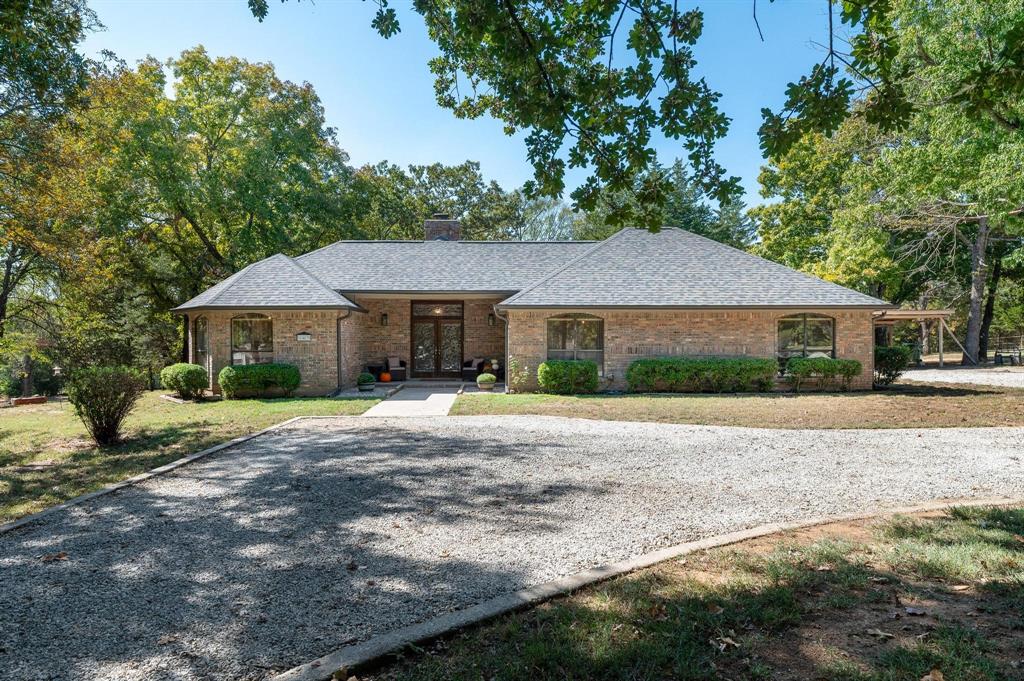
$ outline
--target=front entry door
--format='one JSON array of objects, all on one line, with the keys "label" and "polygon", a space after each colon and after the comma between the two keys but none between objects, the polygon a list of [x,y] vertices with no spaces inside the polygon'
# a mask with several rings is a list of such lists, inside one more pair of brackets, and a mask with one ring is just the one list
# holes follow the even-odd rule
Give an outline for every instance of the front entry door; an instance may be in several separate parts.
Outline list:
[{"label": "front entry door", "polygon": [[434,303],[415,301],[412,305],[411,338],[412,376],[420,378],[434,378],[461,377],[461,371],[463,344],[463,307],[461,302],[454,303],[449,301]]}]

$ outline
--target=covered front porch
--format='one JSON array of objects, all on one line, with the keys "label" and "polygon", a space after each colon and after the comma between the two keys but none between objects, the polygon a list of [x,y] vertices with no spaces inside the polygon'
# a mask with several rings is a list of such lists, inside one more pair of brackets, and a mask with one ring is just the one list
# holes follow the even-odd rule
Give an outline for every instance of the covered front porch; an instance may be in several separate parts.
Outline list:
[{"label": "covered front porch", "polygon": [[391,382],[411,381],[458,382],[474,381],[478,373],[488,371],[503,379],[506,335],[505,323],[494,310],[494,305],[506,296],[484,295],[420,295],[399,298],[392,295],[348,294],[363,309],[352,329],[342,329],[340,354],[347,358],[349,365],[344,373],[348,385],[353,384],[358,373],[367,372]]}]

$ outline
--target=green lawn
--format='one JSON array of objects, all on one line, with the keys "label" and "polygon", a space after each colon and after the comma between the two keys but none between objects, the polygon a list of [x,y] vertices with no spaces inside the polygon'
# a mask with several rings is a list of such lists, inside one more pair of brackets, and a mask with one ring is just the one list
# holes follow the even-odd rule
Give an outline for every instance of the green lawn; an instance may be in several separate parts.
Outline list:
[{"label": "green lawn", "polygon": [[736,395],[623,395],[564,396],[533,394],[467,394],[459,397],[450,413],[457,415],[497,415],[501,414],[544,415],[615,420],[779,428],[885,428],[920,427],[1024,426],[1024,390],[981,386],[905,384],[885,390],[822,394],[773,393]]},{"label": "green lawn", "polygon": [[928,675],[953,681],[1024,679],[1024,509],[962,508],[946,513],[835,525],[776,536],[696,554],[598,585],[408,653],[390,665],[357,675],[361,680],[418,681],[464,680],[515,681],[610,679],[823,679],[853,681],[916,681]]},{"label": "green lawn", "polygon": [[52,404],[0,409],[0,521],[7,521],[36,511],[238,436],[253,432],[295,416],[360,414],[380,400],[357,398],[342,399],[312,398],[225,401],[177,404],[161,399],[156,391],[145,394],[128,420],[124,443],[103,450],[94,446],[70,404]]}]

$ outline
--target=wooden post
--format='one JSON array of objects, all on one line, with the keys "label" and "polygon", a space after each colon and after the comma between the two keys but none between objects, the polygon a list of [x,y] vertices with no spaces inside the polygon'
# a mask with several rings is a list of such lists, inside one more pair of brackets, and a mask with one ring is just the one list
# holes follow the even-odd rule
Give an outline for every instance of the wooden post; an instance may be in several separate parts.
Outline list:
[{"label": "wooden post", "polygon": [[943,337],[944,333],[945,325],[944,319],[940,318],[940,322],[938,330],[938,343],[939,365],[941,369],[944,365],[943,346]]}]

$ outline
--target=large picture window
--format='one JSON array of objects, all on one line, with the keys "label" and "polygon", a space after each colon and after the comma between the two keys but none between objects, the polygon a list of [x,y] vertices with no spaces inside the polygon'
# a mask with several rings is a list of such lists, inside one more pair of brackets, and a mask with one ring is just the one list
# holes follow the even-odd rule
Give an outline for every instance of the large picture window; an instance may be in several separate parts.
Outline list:
[{"label": "large picture window", "polygon": [[547,359],[582,360],[593,360],[598,366],[599,373],[603,375],[604,339],[603,320],[597,317],[581,314],[570,314],[547,319]]},{"label": "large picture window", "polygon": [[834,318],[812,314],[801,314],[783,318],[778,321],[778,356],[781,361],[794,357],[835,357],[835,347]]},{"label": "large picture window", "polygon": [[252,313],[234,317],[231,322],[232,363],[237,365],[273,363],[273,334],[272,321],[268,316]]},{"label": "large picture window", "polygon": [[209,376],[210,371],[209,358],[210,360],[209,345],[208,320],[206,317],[200,317],[195,320],[193,327],[193,363],[202,366],[206,371]]}]

